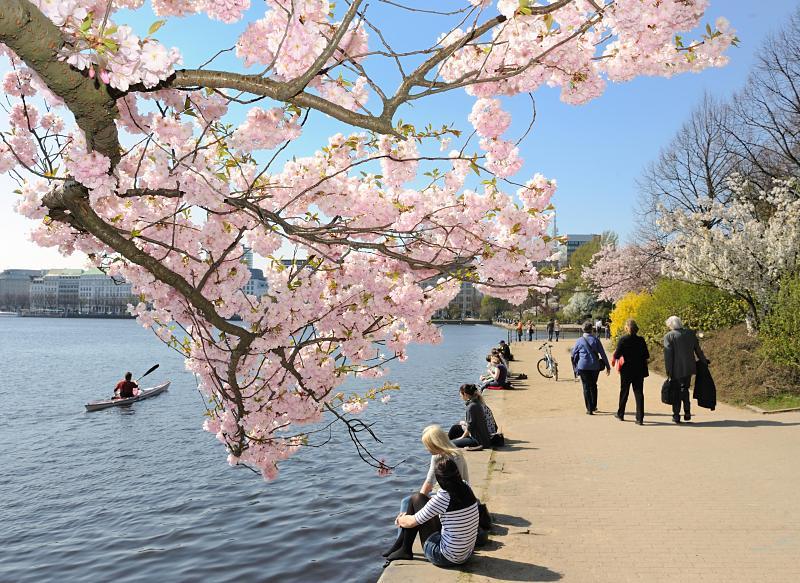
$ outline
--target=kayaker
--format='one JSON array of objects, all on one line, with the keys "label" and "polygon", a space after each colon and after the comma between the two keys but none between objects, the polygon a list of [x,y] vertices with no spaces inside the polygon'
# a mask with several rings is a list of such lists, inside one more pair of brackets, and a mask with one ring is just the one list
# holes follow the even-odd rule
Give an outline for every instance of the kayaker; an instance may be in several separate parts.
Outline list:
[{"label": "kayaker", "polygon": [[133,397],[137,393],[138,385],[132,381],[132,372],[126,372],[124,379],[118,382],[115,388],[115,399],[121,399]]}]

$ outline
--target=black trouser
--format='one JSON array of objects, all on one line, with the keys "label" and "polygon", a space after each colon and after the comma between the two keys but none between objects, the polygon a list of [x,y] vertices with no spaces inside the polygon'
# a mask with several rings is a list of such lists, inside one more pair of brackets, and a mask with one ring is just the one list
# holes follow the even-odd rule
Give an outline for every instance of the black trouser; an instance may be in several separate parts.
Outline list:
[{"label": "black trouser", "polygon": [[583,393],[586,409],[589,412],[593,412],[597,407],[598,390],[597,383],[600,371],[583,370],[579,372],[583,387]]},{"label": "black trouser", "polygon": [[690,406],[690,393],[689,389],[691,384],[691,376],[678,379],[680,386],[680,391],[679,395],[675,395],[674,401],[672,405],[674,418],[679,418],[681,410],[681,402],[683,405],[684,415],[689,416],[691,415]]},{"label": "black trouser", "polygon": [[644,416],[644,402],[643,389],[644,377],[629,377],[621,375],[620,392],[618,414],[620,418],[624,417],[630,389],[632,385],[636,406],[636,420],[642,423]]}]

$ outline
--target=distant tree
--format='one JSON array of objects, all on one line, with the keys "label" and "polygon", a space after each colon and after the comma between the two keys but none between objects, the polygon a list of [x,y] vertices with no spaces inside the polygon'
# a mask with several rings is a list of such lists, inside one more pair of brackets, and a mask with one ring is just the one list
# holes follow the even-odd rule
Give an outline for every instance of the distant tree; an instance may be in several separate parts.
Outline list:
[{"label": "distant tree", "polygon": [[597,298],[592,294],[585,291],[581,291],[572,295],[569,301],[563,310],[564,316],[570,320],[575,320],[592,315],[598,304]]},{"label": "distant tree", "polygon": [[480,317],[487,320],[496,318],[503,312],[511,310],[512,306],[508,301],[492,297],[493,296],[484,295],[481,301],[480,312]]}]

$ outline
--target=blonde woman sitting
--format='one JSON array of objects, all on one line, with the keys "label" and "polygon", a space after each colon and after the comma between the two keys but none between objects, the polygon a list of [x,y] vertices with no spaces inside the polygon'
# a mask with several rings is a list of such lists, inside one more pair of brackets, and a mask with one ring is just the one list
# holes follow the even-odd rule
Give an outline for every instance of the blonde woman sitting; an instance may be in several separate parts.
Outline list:
[{"label": "blonde woman sitting", "polygon": [[[438,462],[445,459],[452,459],[455,463],[463,480],[469,483],[469,474],[466,460],[461,452],[450,440],[448,436],[439,425],[429,425],[423,430],[421,441],[431,455],[430,466],[425,480],[419,490],[421,494],[428,495],[438,486],[435,474],[435,469]],[[411,496],[406,496],[401,500],[400,509],[401,513],[408,513]],[[382,555],[388,556],[400,546],[394,546]]]}]

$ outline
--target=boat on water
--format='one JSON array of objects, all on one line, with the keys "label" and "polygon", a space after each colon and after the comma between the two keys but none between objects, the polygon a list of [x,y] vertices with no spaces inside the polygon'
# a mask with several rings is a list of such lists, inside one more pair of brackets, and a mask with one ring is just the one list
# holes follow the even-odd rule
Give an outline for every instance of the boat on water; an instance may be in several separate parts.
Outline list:
[{"label": "boat on water", "polygon": [[172,382],[167,381],[159,385],[145,389],[141,389],[139,394],[133,397],[122,399],[110,399],[95,401],[89,403],[85,405],[87,411],[94,411],[112,407],[126,405],[155,396],[167,390]]}]

